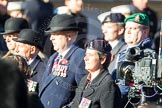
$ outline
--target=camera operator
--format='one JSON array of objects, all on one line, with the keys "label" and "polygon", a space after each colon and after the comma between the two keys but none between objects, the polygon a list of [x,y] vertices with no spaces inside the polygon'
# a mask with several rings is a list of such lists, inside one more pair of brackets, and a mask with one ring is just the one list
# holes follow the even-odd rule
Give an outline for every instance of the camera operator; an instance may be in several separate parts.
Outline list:
[{"label": "camera operator", "polygon": [[[152,41],[149,37],[149,29],[150,31],[149,23],[149,19],[147,15],[142,13],[135,13],[128,17],[124,20],[125,24],[125,31],[124,38],[127,45],[126,46],[124,50],[120,52],[117,62],[117,63],[121,61],[127,61],[126,58],[126,53],[130,48],[134,47],[138,47],[143,50],[143,49],[150,48],[151,50]],[[128,100],[128,94],[130,87],[125,85],[125,80],[116,78],[117,81],[119,85],[120,91],[121,89],[122,99],[123,97],[122,102],[123,100],[122,105],[122,107],[127,106],[126,108],[130,108],[133,106],[129,105],[126,105],[126,104]],[[116,71],[115,74],[117,74]],[[118,63],[117,66],[118,68]]]}]

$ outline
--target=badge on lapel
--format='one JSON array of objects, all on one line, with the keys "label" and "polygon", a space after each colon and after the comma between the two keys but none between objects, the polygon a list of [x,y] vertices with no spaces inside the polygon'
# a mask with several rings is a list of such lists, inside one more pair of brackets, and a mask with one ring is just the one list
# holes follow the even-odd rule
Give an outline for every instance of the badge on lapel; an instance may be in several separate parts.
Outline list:
[{"label": "badge on lapel", "polygon": [[90,108],[90,106],[92,101],[88,99],[83,97],[79,105],[79,108]]},{"label": "badge on lapel", "polygon": [[38,85],[38,83],[34,81],[30,80],[27,80],[27,85],[29,93],[30,92],[36,92]]},{"label": "badge on lapel", "polygon": [[62,60],[61,58],[60,64],[65,65],[68,63],[68,60],[67,60],[63,58]]}]

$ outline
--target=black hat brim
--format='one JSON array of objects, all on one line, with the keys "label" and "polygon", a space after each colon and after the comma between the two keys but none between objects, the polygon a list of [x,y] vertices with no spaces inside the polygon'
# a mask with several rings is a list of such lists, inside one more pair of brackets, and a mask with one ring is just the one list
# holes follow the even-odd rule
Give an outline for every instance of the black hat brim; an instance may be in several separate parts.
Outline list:
[{"label": "black hat brim", "polygon": [[48,30],[44,32],[49,33],[50,33],[62,31],[79,31],[79,29],[77,28],[65,28],[59,27],[57,28],[51,28]]},{"label": "black hat brim", "polygon": [[42,49],[44,47],[40,45],[37,45],[29,41],[19,38],[16,38],[12,40],[14,40],[14,41],[26,44],[33,45],[40,49]]},{"label": "black hat brim", "polygon": [[14,41],[27,44],[32,45],[38,46],[37,45],[29,41],[19,38],[16,38],[12,40],[14,40]]},{"label": "black hat brim", "polygon": [[14,33],[20,32],[20,30],[14,31],[10,30],[12,31],[7,31],[0,33],[2,35],[4,35]]}]

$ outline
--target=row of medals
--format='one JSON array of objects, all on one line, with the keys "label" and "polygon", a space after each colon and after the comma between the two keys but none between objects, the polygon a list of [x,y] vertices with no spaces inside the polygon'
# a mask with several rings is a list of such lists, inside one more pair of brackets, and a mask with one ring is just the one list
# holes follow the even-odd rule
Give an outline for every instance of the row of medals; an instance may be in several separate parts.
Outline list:
[{"label": "row of medals", "polygon": [[59,64],[55,64],[54,70],[52,70],[53,74],[53,75],[62,77],[66,77],[67,76],[67,72],[68,66]]}]

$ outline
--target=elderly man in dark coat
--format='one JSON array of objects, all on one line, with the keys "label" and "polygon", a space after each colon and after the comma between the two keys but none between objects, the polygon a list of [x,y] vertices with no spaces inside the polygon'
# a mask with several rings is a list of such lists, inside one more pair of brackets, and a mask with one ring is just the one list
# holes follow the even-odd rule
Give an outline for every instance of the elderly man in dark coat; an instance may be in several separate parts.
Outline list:
[{"label": "elderly man in dark coat", "polygon": [[63,14],[61,15],[57,15],[53,17],[50,24],[50,30],[46,31],[52,34],[51,35],[50,40],[52,41],[54,48],[56,51],[49,59],[47,66],[47,68],[43,77],[43,82],[41,86],[40,87],[40,91],[39,95],[41,100],[44,105],[45,108],[60,108],[65,105],[69,103],[74,98],[75,94],[75,90],[79,83],[81,79],[88,72],[85,70],[85,66],[83,58],[84,58],[85,52],[84,50],[76,46],[74,43],[77,37],[78,29],[77,25],[75,22],[75,17],[71,15]]},{"label": "elderly man in dark coat", "polygon": [[[36,85],[36,83],[39,84],[41,83],[41,80],[44,72],[46,68],[46,63],[42,60],[38,54],[39,50],[39,49],[41,46],[41,41],[40,34],[39,34],[31,29],[23,29],[19,34],[18,38],[13,40],[17,41],[16,42],[16,44],[15,53],[24,57],[25,59],[26,57],[27,62],[31,69],[29,70],[31,71],[28,71],[27,75],[30,80],[32,80],[31,83]],[[36,88],[35,90],[31,90],[33,91],[37,91]]]}]

